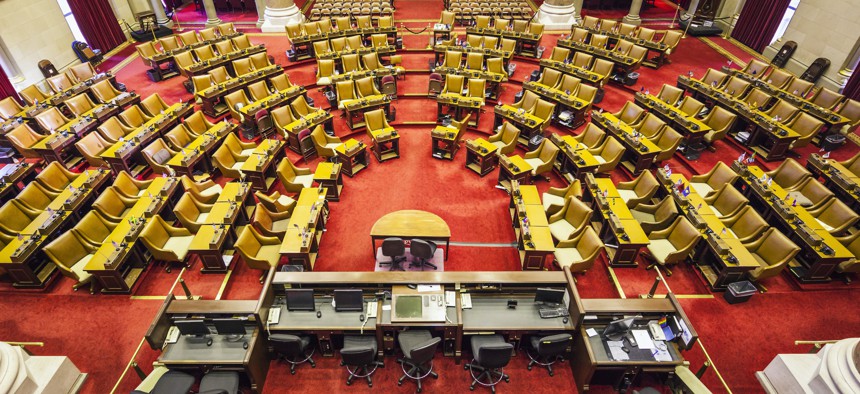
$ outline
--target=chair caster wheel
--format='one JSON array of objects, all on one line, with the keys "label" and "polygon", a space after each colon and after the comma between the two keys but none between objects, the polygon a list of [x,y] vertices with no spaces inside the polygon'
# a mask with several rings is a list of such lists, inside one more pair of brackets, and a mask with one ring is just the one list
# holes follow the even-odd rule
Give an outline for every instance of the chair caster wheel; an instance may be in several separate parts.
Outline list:
[{"label": "chair caster wheel", "polygon": [[475,387],[474,386],[470,386],[470,391],[474,391]]},{"label": "chair caster wheel", "polygon": [[348,386],[351,386],[352,382],[346,382],[347,387]]},{"label": "chair caster wheel", "polygon": [[506,378],[508,377],[504,378],[504,379],[506,383],[510,383],[510,378]]},{"label": "chair caster wheel", "polygon": [[290,371],[291,375],[295,375],[297,373],[294,371]]},{"label": "chair caster wheel", "polygon": [[527,366],[527,370],[531,371],[532,370],[532,366]]},{"label": "chair caster wheel", "polygon": [[549,372],[550,377],[551,376],[554,376],[554,373],[553,372]]},{"label": "chair caster wheel", "polygon": [[371,387],[372,389],[373,385],[372,383],[368,383],[368,387]]},{"label": "chair caster wheel", "polygon": [[417,393],[421,393],[422,391],[422,389],[417,389],[416,391]]}]

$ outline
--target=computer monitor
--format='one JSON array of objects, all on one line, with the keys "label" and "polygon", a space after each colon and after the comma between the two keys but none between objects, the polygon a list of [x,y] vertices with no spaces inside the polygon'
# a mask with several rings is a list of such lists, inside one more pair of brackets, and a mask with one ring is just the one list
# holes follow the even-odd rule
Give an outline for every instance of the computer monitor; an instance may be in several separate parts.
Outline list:
[{"label": "computer monitor", "polygon": [[362,291],[359,289],[336,289],[334,291],[335,311],[340,312],[356,311],[361,312],[364,308],[364,304]]},{"label": "computer monitor", "polygon": [[182,335],[191,336],[208,336],[210,332],[203,319],[189,319],[187,320],[178,320],[174,322],[175,325],[179,330]]},{"label": "computer monitor", "polygon": [[421,295],[399,295],[394,306],[394,320],[409,320],[420,319],[423,315],[423,299]]},{"label": "computer monitor", "polygon": [[245,323],[243,320],[231,318],[214,318],[212,322],[216,330],[217,334],[222,335],[241,336],[245,335],[246,331]]},{"label": "computer monitor", "polygon": [[288,311],[315,311],[314,294],[312,289],[286,289],[286,302]]},{"label": "computer monitor", "polygon": [[627,317],[620,319],[615,320],[610,322],[604,330],[603,333],[604,338],[609,340],[616,341],[621,340],[629,331],[637,317]]},{"label": "computer monitor", "polygon": [[537,288],[536,290],[534,302],[536,303],[555,304],[559,304],[563,303],[563,300],[566,293],[565,289],[545,288]]}]

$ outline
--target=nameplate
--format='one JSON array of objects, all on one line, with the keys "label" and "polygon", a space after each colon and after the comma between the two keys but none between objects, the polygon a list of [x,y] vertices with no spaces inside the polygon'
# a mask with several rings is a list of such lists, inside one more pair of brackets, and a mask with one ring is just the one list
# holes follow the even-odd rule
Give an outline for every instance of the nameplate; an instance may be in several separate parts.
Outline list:
[{"label": "nameplate", "polygon": [[712,233],[707,235],[707,241],[711,247],[714,252],[718,255],[724,257],[728,255],[730,248],[727,243],[714,233]]},{"label": "nameplate", "polygon": [[813,247],[817,247],[821,245],[823,241],[822,237],[817,234],[808,226],[804,223],[801,223],[796,230],[799,236],[806,242]]}]

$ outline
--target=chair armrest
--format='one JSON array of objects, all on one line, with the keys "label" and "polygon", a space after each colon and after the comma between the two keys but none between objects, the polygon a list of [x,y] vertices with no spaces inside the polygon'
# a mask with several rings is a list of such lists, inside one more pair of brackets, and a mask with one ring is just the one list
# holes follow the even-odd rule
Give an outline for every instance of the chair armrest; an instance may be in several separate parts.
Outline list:
[{"label": "chair armrest", "polygon": [[263,235],[258,236],[258,240],[261,244],[266,245],[279,245],[281,244],[281,240],[279,238],[275,237],[271,237]]},{"label": "chair armrest", "polygon": [[308,168],[302,168],[296,167],[295,170],[296,175],[308,175],[312,174],[311,170]]}]

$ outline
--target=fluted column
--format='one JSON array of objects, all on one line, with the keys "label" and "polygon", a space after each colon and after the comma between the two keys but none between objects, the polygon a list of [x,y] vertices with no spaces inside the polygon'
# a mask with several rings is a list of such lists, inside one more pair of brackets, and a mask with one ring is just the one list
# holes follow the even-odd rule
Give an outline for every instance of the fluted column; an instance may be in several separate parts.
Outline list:
[{"label": "fluted column", "polygon": [[257,28],[261,28],[261,27],[265,21],[265,17],[264,16],[266,7],[265,0],[255,0],[256,9],[258,14],[258,19],[256,25]]},{"label": "fluted column", "polygon": [[172,20],[168,18],[165,12],[164,6],[161,0],[150,0],[151,7],[156,17],[157,24],[172,27]]},{"label": "fluted column", "polygon": [[0,39],[0,66],[12,84],[18,89],[18,84],[22,84],[26,80],[14,59],[10,54],[4,42]]},{"label": "fluted column", "polygon": [[569,30],[571,26],[577,23],[576,18],[579,11],[574,4],[577,1],[581,4],[583,0],[545,0],[538,10],[536,20],[545,26],[545,30]]},{"label": "fluted column", "polygon": [[203,0],[203,6],[207,17],[206,26],[214,26],[222,23],[222,20],[217,16],[217,12],[213,0]]},{"label": "fluted column", "polygon": [[633,0],[628,14],[623,18],[623,22],[625,23],[637,25],[641,24],[640,12],[642,4],[642,0]]},{"label": "fluted column", "polygon": [[264,15],[264,22],[261,27],[262,32],[277,32],[281,33],[285,32],[285,25],[292,23],[300,23],[306,20],[304,16],[292,0],[266,0],[266,7]]}]

